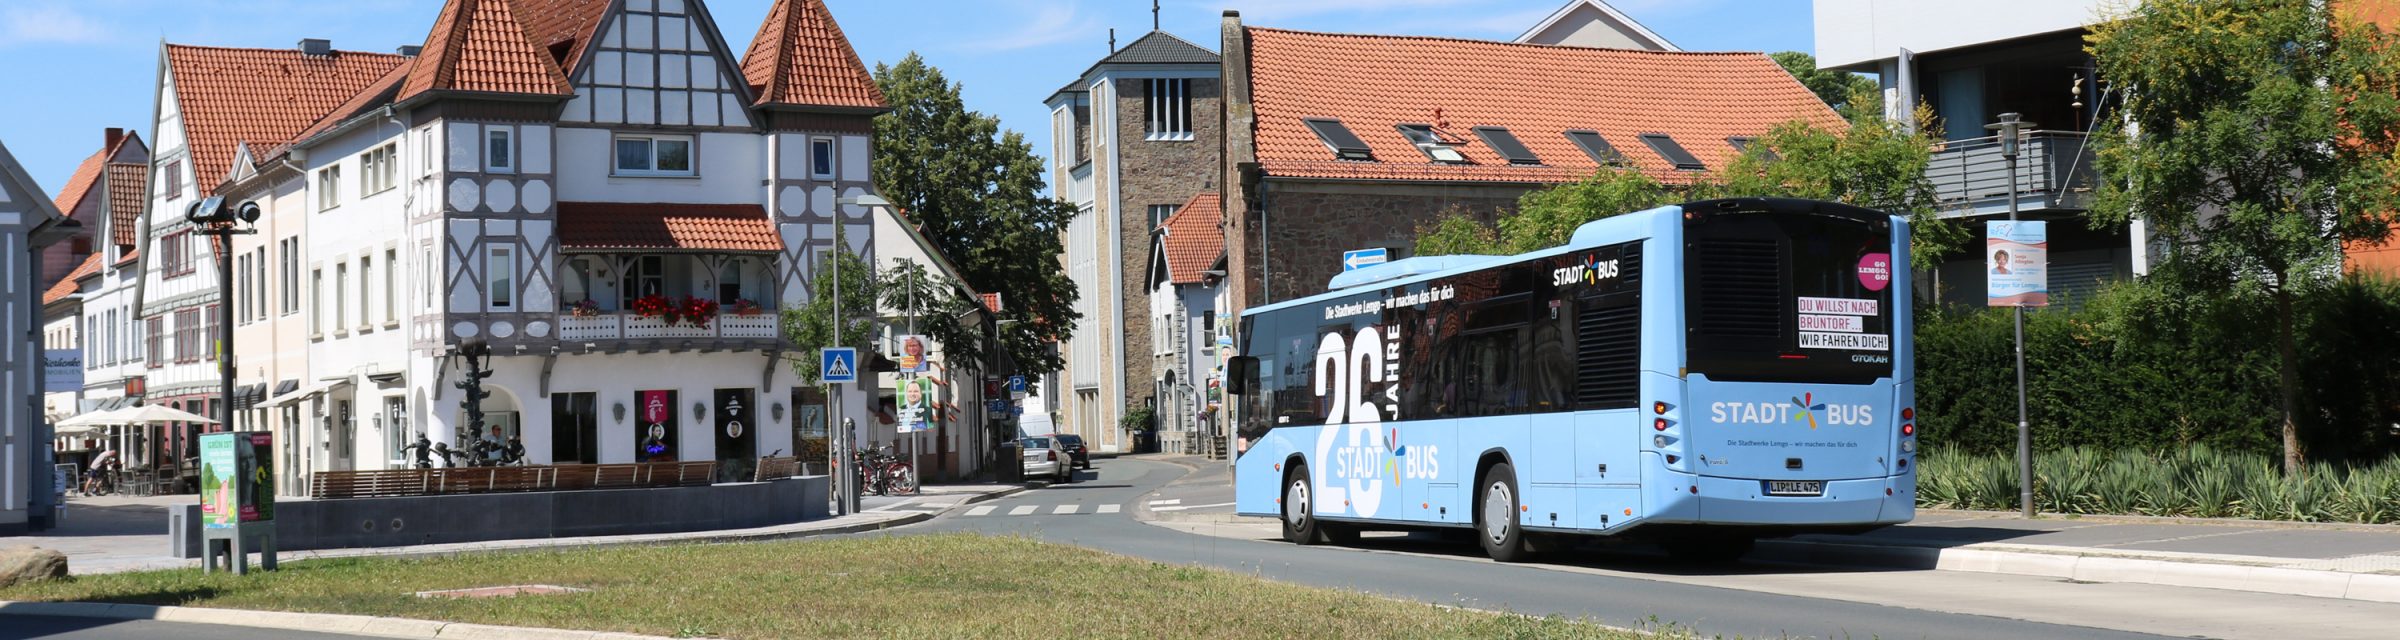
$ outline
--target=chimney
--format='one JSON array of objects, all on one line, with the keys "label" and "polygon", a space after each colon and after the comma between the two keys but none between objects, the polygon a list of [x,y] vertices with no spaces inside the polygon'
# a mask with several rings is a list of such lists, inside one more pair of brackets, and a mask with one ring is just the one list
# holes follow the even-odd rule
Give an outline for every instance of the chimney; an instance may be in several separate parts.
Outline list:
[{"label": "chimney", "polygon": [[305,55],[314,56],[329,56],[332,52],[330,40],[326,39],[316,39],[312,38],[299,40],[298,50]]},{"label": "chimney", "polygon": [[401,45],[395,50],[399,55],[413,57],[418,56],[423,48],[419,45]]},{"label": "chimney", "polygon": [[105,130],[105,145],[102,149],[114,149],[123,141],[126,131],[122,128],[110,127]]}]

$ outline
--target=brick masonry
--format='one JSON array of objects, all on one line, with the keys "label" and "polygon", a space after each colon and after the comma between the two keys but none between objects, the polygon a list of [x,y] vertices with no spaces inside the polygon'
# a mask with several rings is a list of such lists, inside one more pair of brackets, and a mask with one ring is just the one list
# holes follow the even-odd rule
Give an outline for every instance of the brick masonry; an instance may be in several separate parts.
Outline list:
[{"label": "brick masonry", "polygon": [[1154,398],[1159,369],[1152,354],[1154,318],[1150,318],[1148,275],[1154,234],[1149,211],[1153,205],[1180,206],[1196,193],[1214,190],[1219,167],[1217,142],[1221,136],[1221,83],[1215,79],[1195,78],[1190,82],[1192,139],[1179,141],[1146,141],[1146,89],[1143,79],[1119,79],[1114,87],[1117,135],[1123,146],[1114,202],[1121,206],[1119,283],[1123,302],[1122,327],[1128,357],[1124,358],[1126,406],[1138,406]]}]

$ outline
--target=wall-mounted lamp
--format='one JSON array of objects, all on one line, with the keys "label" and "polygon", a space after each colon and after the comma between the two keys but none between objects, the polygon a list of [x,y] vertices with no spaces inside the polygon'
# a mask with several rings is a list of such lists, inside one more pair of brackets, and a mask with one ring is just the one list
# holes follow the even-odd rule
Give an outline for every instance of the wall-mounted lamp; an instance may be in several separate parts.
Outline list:
[{"label": "wall-mounted lamp", "polygon": [[771,404],[771,414],[774,421],[781,422],[784,418],[784,406],[779,402]]},{"label": "wall-mounted lamp", "polygon": [[627,408],[625,404],[621,402],[617,402],[612,406],[614,419],[618,423],[624,423]]},{"label": "wall-mounted lamp", "polygon": [[704,403],[696,402],[692,406],[692,413],[696,422],[704,419],[706,415],[706,407]]}]

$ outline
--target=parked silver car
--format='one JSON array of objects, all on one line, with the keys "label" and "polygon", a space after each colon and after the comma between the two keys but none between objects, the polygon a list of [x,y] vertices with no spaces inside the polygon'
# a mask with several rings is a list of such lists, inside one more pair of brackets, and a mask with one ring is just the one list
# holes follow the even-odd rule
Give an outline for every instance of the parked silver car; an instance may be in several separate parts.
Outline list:
[{"label": "parked silver car", "polygon": [[1073,479],[1073,468],[1072,457],[1054,437],[1024,437],[1020,442],[1023,453],[1024,478],[1029,479],[1048,478],[1057,483],[1071,483]]}]

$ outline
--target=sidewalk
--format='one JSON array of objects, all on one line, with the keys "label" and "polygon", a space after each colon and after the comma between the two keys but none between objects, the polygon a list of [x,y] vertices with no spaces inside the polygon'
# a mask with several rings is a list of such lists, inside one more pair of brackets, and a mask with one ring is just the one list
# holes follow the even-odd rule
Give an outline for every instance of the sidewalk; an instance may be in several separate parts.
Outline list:
[{"label": "sidewalk", "polygon": [[[988,500],[1023,491],[1022,486],[980,485],[939,485],[923,487],[918,495],[893,505],[924,507],[875,510],[813,521],[757,528],[639,535],[547,538],[393,547],[289,551],[279,554],[279,561],[342,557],[400,557],[431,556],[473,552],[672,543],[755,541],[850,533],[896,527],[928,520],[949,507]],[[0,539],[9,546],[32,545],[67,553],[71,573],[81,575],[101,573],[197,567],[200,560],[168,556],[166,506],[197,500],[195,496],[167,496],[132,498],[111,496],[94,498],[69,498],[69,514],[59,528],[34,536]]]},{"label": "sidewalk", "polygon": [[[2013,513],[1920,509],[1912,522],[1858,535],[1808,535],[1761,541],[1751,558],[1759,561],[1854,567],[1861,566],[2016,574],[2092,582],[2120,582],[2223,589],[2381,602],[2400,603],[2400,525],[2331,524],[2215,519],[2045,515],[2029,521]],[[1224,463],[1191,456],[1143,456],[1193,469],[1194,473],[1152,494],[1136,510],[1137,519],[1159,522],[1272,525],[1271,519],[1233,516],[1231,483]]]}]

